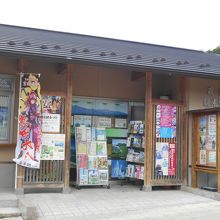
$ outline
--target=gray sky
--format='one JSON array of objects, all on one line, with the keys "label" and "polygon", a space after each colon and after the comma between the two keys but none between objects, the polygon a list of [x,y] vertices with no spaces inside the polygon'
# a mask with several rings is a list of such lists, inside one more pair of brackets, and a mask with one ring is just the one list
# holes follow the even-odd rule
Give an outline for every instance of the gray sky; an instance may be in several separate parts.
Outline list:
[{"label": "gray sky", "polygon": [[128,40],[193,49],[200,50],[205,50],[212,49],[220,45],[220,30],[219,26],[220,20],[220,0],[61,0],[38,0],[34,1],[28,0],[1,0],[0,17],[0,22],[3,24],[15,25],[53,30],[84,34]]}]

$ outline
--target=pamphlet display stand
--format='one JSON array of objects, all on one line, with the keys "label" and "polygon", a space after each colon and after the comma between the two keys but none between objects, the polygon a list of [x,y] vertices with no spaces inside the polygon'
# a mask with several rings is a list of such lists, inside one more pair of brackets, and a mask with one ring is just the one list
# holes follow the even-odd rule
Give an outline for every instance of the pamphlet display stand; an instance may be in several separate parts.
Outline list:
[{"label": "pamphlet display stand", "polygon": [[140,180],[141,180],[141,186],[140,190],[142,190],[143,186],[144,174],[144,131],[144,125],[142,121],[130,121],[128,132],[128,136],[127,141],[128,152],[126,160],[127,162],[126,173],[126,177],[133,179]]},{"label": "pamphlet display stand", "polygon": [[108,164],[107,149],[106,136],[106,132],[105,128],[101,128],[89,127],[82,126],[80,127],[76,127],[75,131],[76,139],[76,154],[77,176],[76,186],[79,190],[81,186],[105,186],[109,189],[110,187],[108,179]]}]

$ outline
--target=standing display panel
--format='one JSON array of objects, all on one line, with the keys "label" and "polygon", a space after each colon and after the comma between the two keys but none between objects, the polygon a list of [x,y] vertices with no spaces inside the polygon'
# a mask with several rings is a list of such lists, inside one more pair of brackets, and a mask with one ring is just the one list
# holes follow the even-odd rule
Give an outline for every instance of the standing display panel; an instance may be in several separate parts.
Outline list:
[{"label": "standing display panel", "polygon": [[[144,180],[144,149],[145,145],[144,144],[144,123],[141,121],[130,121],[129,125],[128,132],[127,144],[128,152],[126,160],[127,162],[126,173],[126,177],[133,179],[139,180]],[[143,181],[142,182],[140,190],[143,186]]]},{"label": "standing display panel", "polygon": [[218,125],[219,117],[219,112],[214,112],[208,111],[204,113],[198,112],[194,113],[193,120],[193,141],[192,145],[193,149],[192,160],[192,186],[197,187],[208,190],[215,191],[220,191],[219,188],[219,170],[217,161],[218,155],[218,140],[219,134],[218,136],[219,130]]},{"label": "standing display panel", "polygon": [[89,127],[82,126],[80,127],[76,127],[75,131],[76,143],[76,158],[77,174],[77,178],[76,185],[78,189],[82,186],[90,186],[101,185],[101,186],[105,185],[110,188],[108,181],[108,161],[107,152],[106,133],[105,128],[101,128]]},{"label": "standing display panel", "polygon": [[113,100],[90,98],[82,98],[74,97],[72,112],[71,141],[71,179],[72,183],[77,182],[76,177],[77,172],[76,165],[76,145],[75,128],[80,126],[100,128],[106,128],[106,137],[108,160],[108,169],[109,179],[114,180],[123,179],[125,178],[126,162],[127,149],[126,145],[127,131],[128,103],[125,101]]},{"label": "standing display panel", "polygon": [[175,186],[181,185],[182,181],[182,159],[181,161],[182,153],[182,148],[183,138],[182,134],[183,124],[182,122],[183,110],[182,106],[174,102],[164,103],[162,102],[153,104],[153,171],[152,186]]}]

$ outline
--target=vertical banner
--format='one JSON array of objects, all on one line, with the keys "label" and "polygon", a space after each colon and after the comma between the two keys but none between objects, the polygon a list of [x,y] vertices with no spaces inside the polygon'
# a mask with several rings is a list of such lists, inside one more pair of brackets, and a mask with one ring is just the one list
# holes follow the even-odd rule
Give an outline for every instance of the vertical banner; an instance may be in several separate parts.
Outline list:
[{"label": "vertical banner", "polygon": [[168,175],[171,176],[175,176],[176,174],[176,144],[174,143],[169,143],[169,162]]},{"label": "vertical banner", "polygon": [[18,120],[18,133],[16,149],[16,153],[14,161],[19,165],[31,168],[39,168],[40,166],[41,145],[42,127],[42,103],[40,83],[40,74],[22,74],[20,80],[20,90]]}]

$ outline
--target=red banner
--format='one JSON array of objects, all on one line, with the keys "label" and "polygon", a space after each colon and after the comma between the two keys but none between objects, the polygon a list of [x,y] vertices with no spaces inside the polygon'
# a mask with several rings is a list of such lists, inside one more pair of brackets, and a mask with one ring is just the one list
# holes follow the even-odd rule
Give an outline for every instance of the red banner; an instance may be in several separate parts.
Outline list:
[{"label": "red banner", "polygon": [[174,143],[169,143],[169,157],[168,155],[169,162],[168,175],[171,176],[175,176],[176,174],[176,144]]}]

